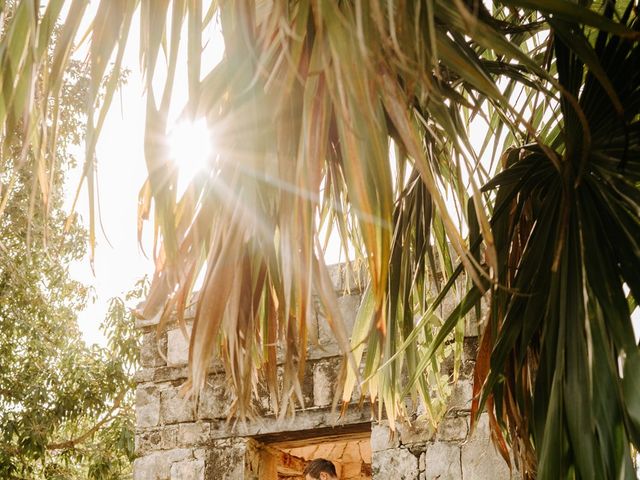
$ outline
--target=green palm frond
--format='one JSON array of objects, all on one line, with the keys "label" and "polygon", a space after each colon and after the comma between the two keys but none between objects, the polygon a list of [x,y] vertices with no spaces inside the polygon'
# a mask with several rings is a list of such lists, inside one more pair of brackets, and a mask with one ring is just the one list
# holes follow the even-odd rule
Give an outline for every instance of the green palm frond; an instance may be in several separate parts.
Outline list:
[{"label": "green palm frond", "polygon": [[[633,419],[637,398],[630,387],[640,350],[635,341],[624,285],[637,295],[640,266],[638,252],[640,197],[638,169],[640,147],[634,137],[638,127],[640,52],[636,43],[600,31],[592,47],[577,25],[553,20],[555,63],[562,90],[562,133],[554,142],[562,167],[559,171],[535,144],[514,154],[510,164],[487,188],[498,188],[498,195],[512,196],[510,214],[496,219],[494,231],[501,265],[500,284],[507,288],[492,291],[491,314],[481,352],[485,364],[478,364],[477,385],[483,387],[483,399],[490,399],[491,411],[520,453],[520,467],[528,479],[536,476],[536,464],[529,452],[534,444],[538,455],[537,475],[542,478],[635,478],[629,443],[638,444],[637,421]],[[621,20],[637,30],[638,22],[629,5]],[[611,4],[604,13],[611,17],[614,11]],[[581,43],[588,51],[570,47]]]}]

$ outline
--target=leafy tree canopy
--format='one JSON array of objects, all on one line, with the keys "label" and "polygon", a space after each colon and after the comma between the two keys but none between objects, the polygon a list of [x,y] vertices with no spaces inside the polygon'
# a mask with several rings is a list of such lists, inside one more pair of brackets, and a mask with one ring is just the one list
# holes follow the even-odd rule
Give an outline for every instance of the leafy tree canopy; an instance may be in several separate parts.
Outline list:
[{"label": "leafy tree canopy", "polygon": [[[138,345],[131,317],[122,300],[113,299],[107,319],[102,326],[109,340],[108,348],[85,345],[77,324],[77,312],[83,309],[89,293],[85,286],[70,277],[69,264],[86,256],[87,232],[74,220],[65,228],[67,216],[62,207],[65,175],[77,162],[70,152],[72,146],[78,144],[85,128],[86,118],[83,109],[88,83],[84,66],[75,62],[67,67],[62,85],[56,136],[56,164],[44,180],[49,183],[50,194],[44,203],[41,191],[32,189],[34,179],[43,180],[29,173],[35,164],[34,153],[29,150],[21,160],[21,143],[16,140],[0,161],[0,186],[13,183],[0,224],[0,477],[4,479],[122,479],[130,475],[130,461],[133,455],[132,373],[137,363]],[[130,295],[141,295],[140,287]]]}]

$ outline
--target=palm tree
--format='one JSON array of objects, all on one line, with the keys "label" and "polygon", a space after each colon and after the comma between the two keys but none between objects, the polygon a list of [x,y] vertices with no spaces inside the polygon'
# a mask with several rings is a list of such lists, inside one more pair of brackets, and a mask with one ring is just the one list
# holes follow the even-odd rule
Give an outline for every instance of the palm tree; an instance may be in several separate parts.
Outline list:
[{"label": "palm tree", "polygon": [[[441,384],[440,361],[449,354],[459,359],[461,320],[485,298],[490,302],[476,366],[474,411],[489,410],[494,440],[508,460],[508,443],[525,478],[633,478],[632,447],[640,447],[640,353],[630,317],[640,295],[640,63],[638,11],[633,2],[576,3],[564,0],[508,0],[487,5],[481,1],[364,2],[360,0],[234,1],[102,0],[89,30],[91,81],[84,176],[93,206],[95,145],[114,91],[133,16],[140,10],[141,57],[148,90],[145,157],[150,175],[140,194],[139,217],[146,220],[153,209],[157,232],[156,274],[141,316],[162,315],[161,325],[174,311],[181,323],[199,273],[205,271],[199,292],[190,350],[190,386],[196,395],[203,385],[212,355],[222,357],[236,393],[236,415],[248,415],[256,384],[264,380],[283,415],[297,398],[306,355],[306,320],[317,294],[345,356],[344,399],[357,382],[391,421],[402,416],[407,394],[421,399],[435,420],[440,412],[432,393]],[[45,209],[49,193],[47,176],[55,167],[56,99],[87,4],[86,0],[40,2],[25,0],[3,4],[0,113],[3,146],[35,157],[34,195]],[[166,152],[167,122],[179,49],[184,42],[187,53],[189,97],[184,116],[205,117],[216,139],[217,153],[210,161],[208,174],[194,179],[180,198],[176,194],[177,173]],[[334,231],[367,269],[369,283],[353,332],[345,331],[322,252],[327,232]],[[223,60],[210,71],[202,71],[202,32],[215,18],[220,20],[226,48]],[[167,58],[165,89],[156,100],[152,84],[161,47]],[[436,314],[446,294],[457,289],[462,300],[444,319]],[[1,215],[19,162],[2,174]],[[276,345],[280,340],[286,352],[283,384],[276,382]],[[48,44],[55,22],[62,22],[57,44]],[[16,130],[30,142],[15,146]],[[479,127],[487,134],[471,138]]]}]

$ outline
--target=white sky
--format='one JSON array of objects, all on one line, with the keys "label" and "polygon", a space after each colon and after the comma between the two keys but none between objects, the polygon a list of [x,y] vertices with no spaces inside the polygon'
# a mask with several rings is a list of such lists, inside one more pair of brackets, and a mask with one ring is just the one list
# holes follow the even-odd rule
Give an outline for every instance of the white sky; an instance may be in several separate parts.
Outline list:
[{"label": "white sky", "polygon": [[[110,247],[99,225],[96,232],[95,277],[87,258],[70,266],[73,277],[93,287],[96,291],[93,300],[79,316],[79,325],[87,342],[104,344],[104,337],[98,327],[106,315],[108,300],[131,289],[138,278],[153,272],[153,262],[142,255],[137,246],[137,193],[147,177],[143,154],[144,115],[145,107],[137,57],[139,35],[132,32],[130,48],[124,60],[125,67],[131,70],[128,83],[114,100],[113,105],[107,117],[97,146],[98,170],[102,222],[111,245]],[[76,208],[88,229],[88,205],[85,185]],[[73,195],[78,181],[79,171],[68,180],[67,195]],[[80,154],[79,159],[85,158]]]},{"label": "white sky", "polygon": [[[70,270],[74,278],[94,288],[95,296],[84,311],[79,313],[78,323],[87,343],[105,344],[105,339],[99,327],[107,312],[109,299],[122,295],[131,289],[137,280],[153,273],[153,260],[144,256],[138,247],[137,238],[137,207],[138,193],[147,177],[143,152],[145,116],[145,103],[142,77],[139,66],[139,14],[134,19],[131,27],[130,38],[123,61],[123,67],[129,70],[128,82],[114,98],[97,146],[99,192],[101,205],[101,216],[108,242],[98,224],[96,228],[95,277],[92,272],[88,259],[73,264]],[[203,37],[207,61],[203,61],[203,72],[207,72],[221,59],[224,47],[219,28],[209,28]],[[175,82],[175,91],[170,117],[177,117],[187,99],[186,64],[178,65]],[[88,227],[88,203],[84,186],[76,209]],[[79,169],[67,181],[67,206],[70,207],[80,173]],[[143,243],[146,253],[152,255],[152,223],[146,222]],[[157,91],[162,91],[162,52],[158,67],[160,73],[155,80]],[[92,2],[85,18],[91,18],[97,8],[97,2]],[[86,54],[86,44],[79,49],[76,57],[82,59]],[[81,164],[85,155],[78,155]]]}]

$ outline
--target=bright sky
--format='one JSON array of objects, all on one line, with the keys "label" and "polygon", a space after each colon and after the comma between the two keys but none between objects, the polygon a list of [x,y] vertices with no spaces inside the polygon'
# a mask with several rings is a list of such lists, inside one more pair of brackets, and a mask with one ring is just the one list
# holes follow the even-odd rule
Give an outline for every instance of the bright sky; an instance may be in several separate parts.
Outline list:
[{"label": "bright sky", "polygon": [[[99,189],[102,221],[106,238],[98,224],[96,232],[95,276],[87,259],[71,266],[72,277],[88,285],[92,285],[95,291],[94,299],[79,316],[79,326],[87,342],[105,344],[105,339],[99,327],[107,312],[109,300],[116,296],[121,296],[132,288],[137,280],[153,273],[153,260],[142,255],[137,242],[137,207],[138,193],[146,178],[146,167],[143,154],[145,115],[145,103],[142,77],[140,72],[138,56],[139,46],[139,16],[133,19],[129,42],[123,62],[123,67],[130,70],[128,82],[114,100],[104,125],[97,148]],[[186,153],[197,153],[209,147],[198,139],[198,133],[202,133],[201,124],[185,127],[174,122],[176,154]],[[222,58],[224,46],[218,25],[208,29],[203,36],[204,54],[208,61],[203,62],[203,72],[207,73]],[[175,90],[170,118],[176,119],[187,99],[186,64],[178,65],[175,82]],[[88,226],[88,205],[85,188],[82,193],[76,209]],[[146,222],[143,243],[146,252],[151,256],[152,248],[152,223]],[[78,169],[75,176],[70,176],[67,184],[68,206],[70,206],[80,173]],[[181,168],[182,175],[189,175],[197,165],[178,158],[179,162],[188,164],[187,168]],[[161,91],[163,84],[162,71],[155,79],[157,91]],[[90,18],[95,12],[98,2],[92,2],[86,17]],[[83,60],[86,50],[85,45],[76,56]],[[163,65],[161,60],[157,69],[162,69]]]}]

